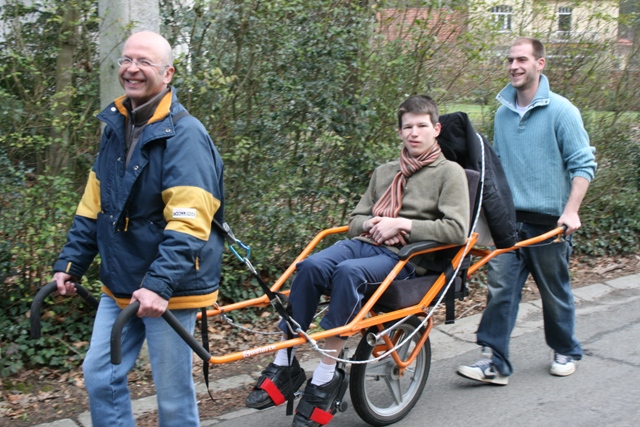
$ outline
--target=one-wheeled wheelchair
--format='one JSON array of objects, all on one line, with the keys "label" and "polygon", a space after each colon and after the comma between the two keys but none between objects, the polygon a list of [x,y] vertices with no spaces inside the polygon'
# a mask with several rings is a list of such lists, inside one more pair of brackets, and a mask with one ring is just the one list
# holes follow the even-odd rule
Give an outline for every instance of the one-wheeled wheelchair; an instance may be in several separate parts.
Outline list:
[{"label": "one-wheeled wheelchair", "polygon": [[[429,336],[434,324],[433,315],[435,309],[443,300],[447,308],[447,322],[453,321],[452,307],[456,298],[461,299],[466,295],[466,279],[494,257],[502,253],[560,238],[565,230],[560,227],[534,238],[494,250],[478,244],[480,236],[477,230],[486,207],[483,203],[487,182],[487,172],[485,168],[486,150],[490,150],[483,138],[472,130],[465,115],[454,113],[453,121],[462,119],[464,126],[452,125],[452,132],[463,134],[468,148],[464,157],[457,148],[440,142],[444,153],[462,164],[467,174],[471,204],[471,231],[464,245],[445,245],[431,241],[413,243],[405,246],[399,252],[399,261],[382,283],[368,288],[362,309],[348,324],[333,329],[310,333],[291,327],[297,335],[289,339],[223,355],[214,355],[187,332],[168,310],[162,316],[191,347],[206,364],[224,364],[307,344],[322,353],[316,342],[334,336],[348,337],[359,335],[360,339],[353,356],[335,355],[341,369],[350,368],[338,395],[328,411],[317,418],[318,424],[326,424],[337,411],[344,411],[347,407],[344,397],[349,388],[352,404],[359,416],[367,423],[376,426],[393,424],[407,415],[418,401],[428,379],[431,361],[431,347]],[[326,229],[317,234],[272,286],[267,286],[258,276],[248,258],[239,255],[236,247],[246,248],[224,223],[218,226],[235,255],[245,263],[259,280],[265,292],[264,296],[223,306],[217,306],[201,314],[201,319],[227,315],[238,310],[273,306],[282,317],[288,317],[284,302],[288,291],[282,290],[295,271],[297,264],[311,254],[325,239],[347,233],[347,226]],[[114,325],[111,338],[112,364],[121,363],[121,331],[128,320],[136,314],[139,305],[135,303],[124,309]],[[414,279],[398,281],[394,279],[413,257],[432,253],[434,258],[426,274]],[[45,297],[57,289],[53,281],[41,289],[32,303],[31,314],[32,337],[40,336],[40,309]],[[79,295],[95,306],[99,303],[79,285],[76,285]],[[471,157],[482,159],[473,164]]]}]

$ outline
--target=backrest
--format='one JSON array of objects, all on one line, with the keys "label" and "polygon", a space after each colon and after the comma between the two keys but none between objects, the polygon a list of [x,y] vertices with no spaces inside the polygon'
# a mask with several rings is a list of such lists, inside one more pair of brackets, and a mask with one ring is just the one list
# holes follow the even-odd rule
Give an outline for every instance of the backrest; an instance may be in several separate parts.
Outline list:
[{"label": "backrest", "polygon": [[483,218],[483,222],[478,221],[475,232],[481,227],[486,231],[481,234],[477,244],[490,245],[494,242],[497,248],[507,248],[513,246],[517,239],[515,212],[512,195],[503,169],[497,154],[486,138],[475,131],[467,114],[462,111],[440,115],[441,132],[438,138],[438,142],[446,158],[457,162],[465,169],[470,169],[482,172],[482,190],[480,218]]},{"label": "backrest", "polygon": [[480,172],[473,170],[469,169],[465,169],[465,173],[467,178],[469,191],[470,209],[470,232],[473,225],[474,219],[480,207],[481,201],[478,196],[479,189],[480,183]]}]

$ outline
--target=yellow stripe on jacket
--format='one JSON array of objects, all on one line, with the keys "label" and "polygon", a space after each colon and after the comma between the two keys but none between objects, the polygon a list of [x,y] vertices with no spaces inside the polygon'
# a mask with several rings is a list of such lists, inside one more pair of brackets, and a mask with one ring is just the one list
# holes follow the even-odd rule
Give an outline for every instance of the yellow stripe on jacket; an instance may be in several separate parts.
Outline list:
[{"label": "yellow stripe on jacket", "polygon": [[163,191],[162,195],[165,205],[164,212],[164,216],[167,222],[166,230],[171,230],[187,234],[202,240],[208,240],[211,230],[211,224],[215,213],[220,206],[220,201],[211,194],[202,188],[190,186],[176,186]]},{"label": "yellow stripe on jacket", "polygon": [[89,175],[87,183],[85,187],[84,193],[76,211],[76,215],[85,217],[96,220],[98,215],[101,210],[100,191],[100,183],[94,171],[91,171]]},{"label": "yellow stripe on jacket", "polygon": [[[169,301],[168,308],[170,310],[193,309],[212,306],[216,303],[218,295],[218,290],[211,293],[203,295],[196,295],[172,297]],[[116,298],[106,286],[102,286],[101,291],[113,299],[122,310],[130,304],[130,298]]]}]

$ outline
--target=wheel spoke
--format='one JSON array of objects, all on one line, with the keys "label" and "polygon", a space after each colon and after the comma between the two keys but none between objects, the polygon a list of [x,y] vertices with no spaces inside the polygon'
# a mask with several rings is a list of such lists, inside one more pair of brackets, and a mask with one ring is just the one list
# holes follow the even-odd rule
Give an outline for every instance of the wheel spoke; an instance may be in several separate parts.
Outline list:
[{"label": "wheel spoke", "polygon": [[407,342],[400,348],[397,351],[399,357],[402,361],[406,360],[408,354],[411,346],[411,342]]},{"label": "wheel spoke", "polygon": [[382,361],[370,363],[366,370],[366,377],[389,377],[390,368],[389,366],[392,361],[391,359],[386,359]]},{"label": "wheel spoke", "polygon": [[402,403],[402,391],[400,381],[398,378],[394,379],[388,376],[385,376],[384,379],[389,390],[397,406]]},{"label": "wheel spoke", "polygon": [[[354,360],[360,361],[370,359],[368,364],[353,364],[351,371],[351,378],[350,389],[353,406],[360,417],[366,422],[372,425],[387,425],[395,423],[401,419],[414,407],[422,392],[429,372],[431,352],[428,338],[412,363],[403,370],[394,362],[399,359],[406,361],[415,348],[420,335],[416,333],[415,337],[396,350],[395,357],[388,355],[382,360],[371,361],[388,350],[389,346],[380,340],[372,348],[363,338],[358,347]],[[394,346],[416,329],[420,323],[417,318],[411,317],[404,323],[389,332],[389,338]],[[371,327],[370,331],[376,332],[377,328]]]}]

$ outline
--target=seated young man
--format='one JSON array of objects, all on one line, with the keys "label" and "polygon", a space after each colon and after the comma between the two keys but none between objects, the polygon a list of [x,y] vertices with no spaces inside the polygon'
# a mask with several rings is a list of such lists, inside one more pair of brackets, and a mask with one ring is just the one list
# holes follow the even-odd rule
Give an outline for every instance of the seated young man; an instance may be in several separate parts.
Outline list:
[{"label": "seated young man", "polygon": [[[397,114],[402,148],[400,159],[384,164],[375,170],[366,192],[349,218],[349,239],[340,241],[333,246],[316,253],[299,263],[289,296],[293,311],[293,318],[306,332],[315,314],[322,295],[331,295],[329,309],[319,325],[326,330],[344,326],[361,310],[364,289],[367,283],[381,283],[397,263],[399,248],[408,243],[426,240],[434,240],[442,243],[463,244],[467,236],[469,224],[469,206],[468,187],[465,174],[461,166],[444,158],[436,139],[441,130],[437,105],[431,98],[422,95],[408,97],[399,107]],[[335,399],[345,374],[342,370],[336,368],[336,360],[324,356],[308,382],[294,417],[293,426],[319,425],[309,419],[311,411],[316,407],[326,412]],[[305,374],[295,357],[289,359],[285,348],[277,352],[274,362],[267,367],[246,401],[248,407],[263,409],[274,404],[266,390],[275,387],[285,396],[299,388],[306,379]],[[326,339],[325,348],[337,357],[344,346],[345,340],[339,336]],[[408,263],[396,279],[407,279],[416,276],[414,264]],[[288,327],[281,321],[280,326],[286,337]]]}]

